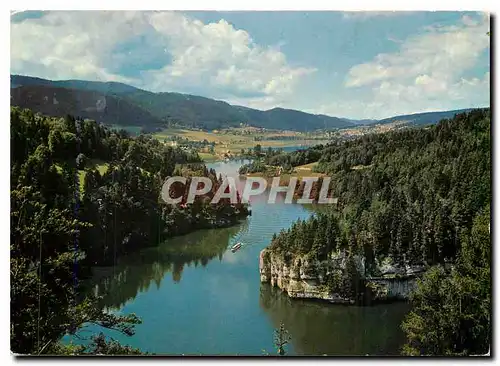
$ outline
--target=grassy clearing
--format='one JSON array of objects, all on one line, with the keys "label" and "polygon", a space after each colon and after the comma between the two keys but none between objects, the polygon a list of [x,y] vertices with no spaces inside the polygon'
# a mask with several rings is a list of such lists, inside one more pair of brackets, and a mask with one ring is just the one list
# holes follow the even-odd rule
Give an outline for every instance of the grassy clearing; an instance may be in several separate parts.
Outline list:
[{"label": "grassy clearing", "polygon": [[214,154],[203,152],[199,152],[198,154],[203,161],[206,162],[212,162],[216,161],[220,159],[216,154]]},{"label": "grassy clearing", "polygon": [[[93,167],[97,169],[101,176],[105,174],[109,168],[109,164],[108,163],[104,163],[100,163],[92,164],[91,163],[89,167]],[[86,172],[85,170],[79,170],[78,173],[80,189],[80,192],[83,193],[84,183]]]},{"label": "grassy clearing", "polygon": [[298,171],[307,171],[307,170],[311,171],[318,163],[319,162],[315,162],[311,163],[295,167],[295,170]]},{"label": "grassy clearing", "polygon": [[[92,168],[93,167],[97,169],[101,175],[104,175],[107,171],[109,167],[109,163],[103,163],[102,161],[98,160],[91,160],[87,166],[88,168]],[[84,193],[83,192],[84,182],[86,174],[86,170],[78,170],[78,177],[80,189],[80,192]],[[62,168],[59,164],[55,164],[55,167],[58,173],[62,173]]]},{"label": "grassy clearing", "polygon": [[293,170],[295,171],[290,175],[300,178],[309,177],[322,177],[326,174],[314,172],[310,170],[301,170],[297,171]]},{"label": "grassy clearing", "polygon": [[310,177],[321,177],[326,175],[322,173],[313,172],[313,168],[318,164],[318,162],[314,162],[312,163],[311,163],[295,167],[291,175],[289,176],[299,177],[297,178]]}]

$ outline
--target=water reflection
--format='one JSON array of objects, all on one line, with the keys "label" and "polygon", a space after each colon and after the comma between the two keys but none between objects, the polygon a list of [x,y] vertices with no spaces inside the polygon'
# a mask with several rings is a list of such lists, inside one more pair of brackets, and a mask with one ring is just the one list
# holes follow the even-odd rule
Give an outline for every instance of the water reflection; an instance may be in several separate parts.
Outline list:
[{"label": "water reflection", "polygon": [[[285,294],[259,282],[259,252],[268,245],[274,233],[287,228],[298,219],[305,219],[325,205],[311,205],[283,204],[279,198],[274,205],[268,205],[265,194],[252,199],[252,214],[238,226],[222,229],[198,231],[187,235],[168,239],[156,247],[148,248],[121,258],[115,267],[96,270],[92,288],[103,297],[102,305],[120,313],[136,313],[144,322],[136,327],[136,334],[130,338],[111,331],[103,331],[121,342],[155,354],[262,355],[262,349],[273,352],[273,331],[283,319],[293,338],[289,354],[327,354],[332,355],[397,354],[401,339],[400,322],[407,309],[406,304],[397,304],[371,308],[354,308],[307,301],[291,301]],[[241,162],[211,164],[219,173],[235,175]],[[234,254],[227,249],[239,240],[244,246]],[[93,326],[88,331],[95,332],[104,330]]]},{"label": "water reflection", "polygon": [[398,355],[404,339],[400,326],[401,322],[410,307],[405,303],[385,304],[381,306],[361,307],[327,304],[318,301],[292,300],[280,290],[264,283],[260,289],[260,305],[269,317],[275,328],[279,327],[282,320],[292,337],[292,353],[302,355]]},{"label": "water reflection", "polygon": [[166,273],[171,273],[172,282],[179,283],[182,279],[182,273],[185,267],[204,267],[212,260],[217,259],[221,261],[230,241],[238,232],[246,227],[246,220],[239,225],[227,228],[212,230],[203,230],[166,240],[158,246],[142,250],[132,255],[121,258],[115,267],[98,268],[94,269],[94,276],[92,280],[94,293],[103,297],[102,305],[111,309],[117,309],[123,307],[127,301],[133,300],[138,293],[148,291],[153,284],[159,289],[163,280],[167,278]]}]

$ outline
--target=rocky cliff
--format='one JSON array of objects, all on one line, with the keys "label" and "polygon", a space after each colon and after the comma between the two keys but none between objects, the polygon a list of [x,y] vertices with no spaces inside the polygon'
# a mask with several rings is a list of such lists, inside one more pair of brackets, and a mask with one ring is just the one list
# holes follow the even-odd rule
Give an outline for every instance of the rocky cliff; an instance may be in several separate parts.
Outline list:
[{"label": "rocky cliff", "polygon": [[397,266],[392,264],[390,258],[380,261],[376,261],[370,268],[370,275],[366,275],[365,258],[357,255],[349,256],[342,250],[332,254],[325,260],[312,260],[306,255],[287,258],[281,254],[274,253],[268,249],[263,249],[260,254],[260,261],[259,265],[261,282],[270,284],[278,287],[284,291],[292,298],[304,298],[325,300],[334,303],[344,303],[349,304],[400,299],[407,299],[410,293],[416,284],[416,278],[426,270],[423,266]]}]

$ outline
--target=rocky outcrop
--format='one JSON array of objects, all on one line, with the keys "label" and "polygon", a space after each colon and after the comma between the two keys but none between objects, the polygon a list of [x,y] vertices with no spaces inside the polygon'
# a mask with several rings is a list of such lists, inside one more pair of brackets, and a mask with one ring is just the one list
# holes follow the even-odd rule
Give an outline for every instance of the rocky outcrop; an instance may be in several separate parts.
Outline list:
[{"label": "rocky outcrop", "polygon": [[354,256],[350,257],[343,251],[332,253],[325,261],[310,260],[307,255],[288,257],[265,249],[260,252],[259,266],[261,282],[270,284],[278,287],[284,291],[292,298],[304,298],[325,300],[334,303],[349,303],[393,300],[394,299],[407,299],[415,286],[417,277],[426,270],[421,266],[397,266],[392,264],[390,258],[375,263],[370,270],[371,275],[366,275],[365,258],[361,256]]}]

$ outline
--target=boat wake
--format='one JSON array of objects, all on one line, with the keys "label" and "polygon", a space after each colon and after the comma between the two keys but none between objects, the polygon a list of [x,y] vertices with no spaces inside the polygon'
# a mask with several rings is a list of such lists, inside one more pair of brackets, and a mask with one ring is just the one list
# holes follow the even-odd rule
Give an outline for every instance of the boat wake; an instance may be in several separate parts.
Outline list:
[{"label": "boat wake", "polygon": [[242,247],[242,245],[239,241],[238,243],[234,245],[231,247],[231,251],[234,253]]}]

